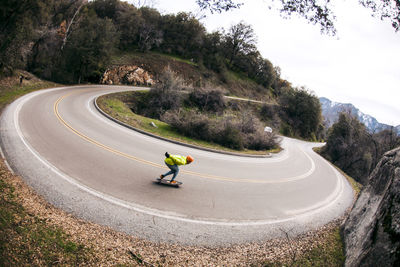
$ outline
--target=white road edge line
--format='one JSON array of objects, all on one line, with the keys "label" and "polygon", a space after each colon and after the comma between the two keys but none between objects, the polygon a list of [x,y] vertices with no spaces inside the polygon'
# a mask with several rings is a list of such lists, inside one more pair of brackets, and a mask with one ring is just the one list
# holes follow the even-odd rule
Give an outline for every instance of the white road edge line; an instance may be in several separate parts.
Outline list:
[{"label": "white road edge line", "polygon": [[[224,221],[215,221],[199,220],[187,218],[183,215],[179,216],[174,216],[162,211],[157,210],[145,207],[135,204],[135,206],[127,202],[105,194],[88,187],[80,183],[71,177],[61,171],[39,155],[38,152],[27,143],[23,135],[19,126],[19,113],[24,103],[34,97],[55,89],[49,89],[47,90],[39,91],[31,93],[20,99],[20,104],[19,102],[14,113],[14,125],[17,132],[18,136],[30,152],[43,164],[63,179],[82,190],[94,196],[116,205],[136,212],[171,220],[182,221],[182,222],[199,224],[223,226],[258,226],[279,223],[290,221],[317,213],[333,205],[340,196],[343,191],[343,186],[341,186],[341,192],[336,197],[333,202],[327,204],[297,215],[288,218],[282,219],[261,220],[255,221],[232,221],[228,222]],[[337,171],[335,171],[341,185],[344,183],[340,178]],[[57,88],[54,90],[60,90],[63,88]]]},{"label": "white road edge line", "polygon": [[11,167],[6,159],[1,147],[0,145],[0,154],[6,165],[6,166],[13,176],[14,174],[15,176],[15,173]]}]

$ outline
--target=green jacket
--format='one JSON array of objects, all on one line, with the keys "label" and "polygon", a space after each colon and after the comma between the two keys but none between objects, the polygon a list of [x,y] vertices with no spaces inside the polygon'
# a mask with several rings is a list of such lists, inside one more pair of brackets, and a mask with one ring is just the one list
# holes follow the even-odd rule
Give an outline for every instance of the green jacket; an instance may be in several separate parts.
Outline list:
[{"label": "green jacket", "polygon": [[165,163],[166,163],[170,165],[186,165],[187,163],[186,158],[185,156],[177,155],[170,155],[170,157],[165,159]]}]

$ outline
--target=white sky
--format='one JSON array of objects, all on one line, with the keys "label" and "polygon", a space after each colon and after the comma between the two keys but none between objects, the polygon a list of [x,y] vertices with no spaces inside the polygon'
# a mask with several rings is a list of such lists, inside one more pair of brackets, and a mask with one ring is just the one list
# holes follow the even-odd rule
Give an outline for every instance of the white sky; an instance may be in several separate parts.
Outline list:
[{"label": "white sky", "polygon": [[[269,10],[268,5],[273,1],[257,0],[236,0],[245,3],[240,9],[219,14],[212,15],[208,13],[206,18],[201,20],[209,32],[222,27],[226,29],[242,20],[247,24],[251,24],[258,38],[258,48],[264,58],[268,59],[276,66],[280,66],[282,73],[282,78],[286,79],[295,86],[304,86],[315,93],[319,97],[323,96],[337,102],[352,103],[363,112],[374,117],[380,122],[396,126],[400,124],[400,31],[396,34],[389,21],[382,21],[371,16],[371,11],[359,5],[356,0],[335,0],[335,8],[337,36],[333,37],[320,34],[320,26],[309,24],[303,19],[296,17],[289,19],[283,19],[275,9]],[[163,13],[176,13],[180,11],[192,12],[196,13],[198,8],[194,0],[155,0],[153,6]]]}]

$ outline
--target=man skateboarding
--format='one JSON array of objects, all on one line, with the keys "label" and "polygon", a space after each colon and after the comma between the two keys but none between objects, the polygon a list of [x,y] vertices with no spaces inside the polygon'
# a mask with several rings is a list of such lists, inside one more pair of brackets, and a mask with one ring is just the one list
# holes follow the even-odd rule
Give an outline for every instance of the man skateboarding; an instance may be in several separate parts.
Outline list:
[{"label": "man skateboarding", "polygon": [[160,175],[160,179],[162,179],[167,176],[173,174],[173,176],[170,182],[171,184],[175,184],[177,182],[173,179],[175,179],[179,172],[179,165],[185,165],[189,164],[194,161],[193,157],[189,155],[185,157],[186,156],[176,155],[170,155],[167,151],[165,154],[166,160],[165,158],[165,163],[170,170],[166,173]]}]

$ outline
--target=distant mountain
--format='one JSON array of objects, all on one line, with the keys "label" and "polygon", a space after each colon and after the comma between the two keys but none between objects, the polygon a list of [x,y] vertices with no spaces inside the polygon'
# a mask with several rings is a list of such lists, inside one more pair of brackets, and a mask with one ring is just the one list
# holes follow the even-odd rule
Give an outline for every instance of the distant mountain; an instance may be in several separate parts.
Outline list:
[{"label": "distant mountain", "polygon": [[[363,113],[357,108],[353,105],[349,103],[342,103],[334,102],[324,97],[319,98],[321,104],[322,110],[322,114],[324,118],[325,124],[329,127],[337,121],[340,113],[343,112],[350,112],[354,116],[358,118],[358,120],[364,124],[370,132],[378,132],[385,129],[389,129],[393,126],[381,123],[380,123],[373,117],[369,115]],[[395,131],[400,135],[400,125],[395,127]]]}]

